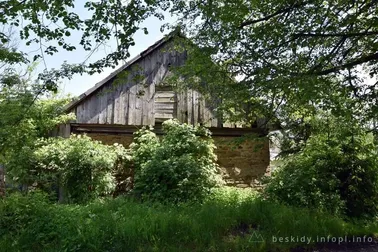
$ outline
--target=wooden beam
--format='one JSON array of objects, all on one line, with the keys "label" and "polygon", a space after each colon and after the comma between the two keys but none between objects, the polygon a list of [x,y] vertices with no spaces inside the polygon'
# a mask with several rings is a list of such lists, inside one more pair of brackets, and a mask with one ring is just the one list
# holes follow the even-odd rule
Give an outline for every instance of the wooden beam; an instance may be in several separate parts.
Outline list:
[{"label": "wooden beam", "polygon": [[[144,126],[126,125],[104,124],[85,124],[71,123],[71,132],[75,134],[88,133],[95,133],[118,134],[123,134],[128,135],[132,134]],[[212,132],[212,136],[217,136],[232,137],[243,136],[249,134],[257,134],[261,136],[265,136],[266,134],[262,129],[256,128],[223,128],[209,127],[208,129]],[[158,135],[164,134],[162,130],[162,124],[156,124],[153,131]]]}]

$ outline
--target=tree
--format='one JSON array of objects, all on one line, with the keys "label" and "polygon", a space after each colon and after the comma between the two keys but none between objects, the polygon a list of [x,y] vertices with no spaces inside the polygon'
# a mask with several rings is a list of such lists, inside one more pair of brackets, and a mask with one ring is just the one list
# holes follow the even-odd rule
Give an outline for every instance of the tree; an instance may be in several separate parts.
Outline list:
[{"label": "tree", "polygon": [[[92,54],[101,45],[115,38],[117,42],[117,50],[111,53],[104,58],[90,63],[84,58],[81,64],[64,63],[60,69],[48,69],[39,75],[40,79],[44,81],[48,89],[55,89],[58,78],[67,77],[72,77],[73,74],[86,72],[90,73],[101,72],[104,67],[116,67],[119,61],[124,60],[130,56],[128,51],[129,47],[135,44],[132,37],[137,30],[142,29],[148,34],[147,28],[139,27],[140,23],[148,17],[153,16],[162,19],[161,11],[169,8],[163,4],[155,1],[131,1],[127,3],[121,0],[113,1],[79,1],[71,0],[61,1],[49,0],[45,1],[33,0],[6,0],[0,2],[0,26],[8,26],[17,28],[21,39],[25,41],[27,45],[37,44],[40,50],[32,55],[33,61],[44,59],[44,55],[53,55],[60,50],[73,51],[80,47]],[[23,51],[1,50],[0,55],[0,62],[18,63],[28,61]],[[73,32],[77,32],[82,36],[76,45],[67,41]],[[11,40],[7,34],[0,32],[0,46],[7,43]],[[90,18],[86,19],[80,16],[78,11],[80,8],[91,14]],[[160,6],[160,10],[155,9]]]},{"label": "tree", "polygon": [[[61,69],[41,74],[40,77],[47,86],[52,87],[58,78],[76,73],[101,71],[103,67],[112,67],[129,56],[128,50],[134,43],[132,36],[138,30],[149,31],[140,25],[142,21],[152,16],[163,19],[166,12],[177,16],[179,26],[197,46],[191,51],[185,72],[187,76],[201,75],[206,81],[212,94],[219,97],[216,102],[222,101],[227,112],[234,113],[233,120],[244,118],[248,125],[262,114],[270,121],[275,118],[280,120],[295,116],[295,121],[320,107],[348,113],[351,109],[362,112],[361,118],[368,124],[377,112],[377,81],[367,84],[362,82],[360,73],[362,68],[371,76],[376,76],[378,59],[377,2],[371,0],[343,1],[282,1],[272,0],[258,1],[226,0],[182,1],[159,0],[153,1],[94,1],[80,2],[72,0],[63,1],[9,0],[1,2],[1,14],[0,23],[20,27],[20,37],[29,44],[35,43],[41,46],[41,51],[35,54],[34,59],[43,58],[44,54],[53,54],[59,50],[73,51],[80,46],[89,51],[95,50],[96,46],[115,38],[118,46],[116,51],[97,61],[78,65],[64,64]],[[86,21],[78,15],[75,4],[80,6],[92,14]],[[67,42],[72,32],[80,32],[81,39],[76,46]],[[161,28],[172,28],[173,24],[166,24]],[[216,67],[209,67],[209,60],[215,63]],[[2,34],[1,38],[5,43],[8,38]],[[49,26],[49,21],[59,25]],[[21,21],[28,23],[21,28]],[[237,83],[229,80],[237,78]],[[346,105],[339,101],[347,101]],[[192,83],[200,87],[199,83]]]},{"label": "tree", "polygon": [[[207,54],[198,60],[198,53],[190,60],[191,67],[186,69],[188,76],[191,71],[206,77],[206,82],[215,84],[213,89],[221,97],[231,93],[223,89],[224,78],[213,78],[218,75],[237,77],[239,81],[234,89],[239,95],[231,94],[237,104],[244,104],[259,108],[261,104],[266,104],[264,114],[270,118],[278,117],[280,119],[297,114],[297,119],[307,115],[320,107],[345,112],[355,109],[363,114],[368,122],[377,113],[377,83],[365,84],[361,77],[362,67],[372,76],[376,76],[377,66],[378,33],[376,22],[377,3],[373,1],[340,1],[336,4],[328,1],[203,1],[185,7],[186,19],[201,18],[202,22],[190,23],[184,27],[189,34],[193,34],[194,41],[200,48],[200,54]],[[202,63],[205,56],[223,67],[209,67],[208,63]],[[255,98],[259,96],[260,102]]]}]

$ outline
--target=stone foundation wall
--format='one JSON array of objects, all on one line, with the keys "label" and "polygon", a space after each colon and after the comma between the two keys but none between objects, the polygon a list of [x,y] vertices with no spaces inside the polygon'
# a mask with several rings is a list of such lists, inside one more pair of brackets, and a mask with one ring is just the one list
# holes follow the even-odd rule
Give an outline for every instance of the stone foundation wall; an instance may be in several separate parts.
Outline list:
[{"label": "stone foundation wall", "polygon": [[[269,164],[270,160],[269,149],[269,142],[268,138],[264,137],[253,140],[248,140],[236,145],[235,140],[239,138],[220,136],[213,136],[214,142],[217,147],[216,152],[218,159],[218,163],[221,167],[223,177],[227,185],[239,187],[243,188],[248,187],[258,187],[259,183],[258,181],[264,174],[269,173]],[[101,141],[106,144],[120,143],[127,147],[132,143],[133,138],[132,134],[121,134],[95,133],[86,133],[93,139]]]}]

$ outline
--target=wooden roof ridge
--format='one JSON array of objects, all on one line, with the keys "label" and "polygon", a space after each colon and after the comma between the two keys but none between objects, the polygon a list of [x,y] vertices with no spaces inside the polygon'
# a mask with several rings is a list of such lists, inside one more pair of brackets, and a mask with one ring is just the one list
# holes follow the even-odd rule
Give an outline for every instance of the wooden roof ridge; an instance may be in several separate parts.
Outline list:
[{"label": "wooden roof ridge", "polygon": [[110,81],[115,78],[116,78],[119,73],[125,70],[130,67],[135,63],[144,58],[163,45],[172,39],[176,36],[183,37],[181,38],[186,38],[181,32],[174,31],[166,35],[161,39],[157,41],[146,49],[130,60],[125,64],[110,74],[105,78],[83,93],[76,99],[67,104],[63,110],[67,112],[78,105],[88,97],[94,93]]}]

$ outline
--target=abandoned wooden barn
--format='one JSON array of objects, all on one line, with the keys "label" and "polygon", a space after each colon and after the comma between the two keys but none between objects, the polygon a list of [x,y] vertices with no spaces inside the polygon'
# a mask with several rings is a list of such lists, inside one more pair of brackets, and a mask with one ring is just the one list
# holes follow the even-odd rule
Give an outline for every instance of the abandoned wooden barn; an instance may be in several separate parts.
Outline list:
[{"label": "abandoned wooden barn", "polygon": [[[201,123],[211,130],[217,147],[218,163],[222,168],[227,184],[242,187],[252,186],[256,180],[266,173],[269,163],[269,142],[260,129],[256,128],[237,128],[229,123],[222,122],[215,114],[213,109],[207,105],[200,93],[194,90],[188,90],[184,92],[175,92],[170,86],[164,85],[163,81],[170,73],[169,66],[179,66],[185,63],[187,55],[185,51],[180,52],[173,49],[174,36],[169,36],[158,41],[129,62],[87,91],[67,106],[66,111],[76,114],[76,121],[66,126],[64,130],[66,136],[72,133],[79,134],[86,134],[94,139],[110,144],[117,142],[127,146],[132,142],[133,132],[144,125],[154,125],[158,134],[161,122],[170,118],[177,118],[180,122],[195,125]],[[245,142],[235,148],[231,143],[236,138],[248,134],[252,134],[260,137]]]}]

